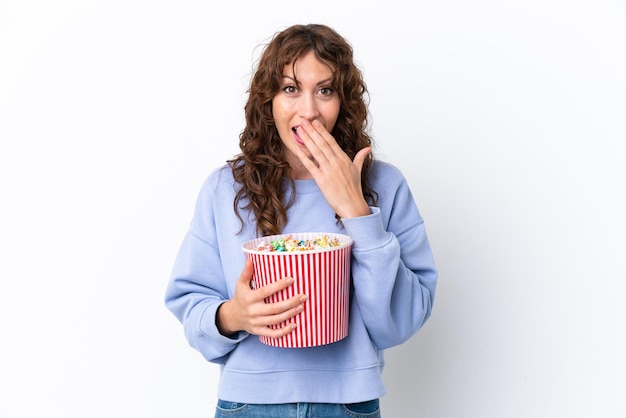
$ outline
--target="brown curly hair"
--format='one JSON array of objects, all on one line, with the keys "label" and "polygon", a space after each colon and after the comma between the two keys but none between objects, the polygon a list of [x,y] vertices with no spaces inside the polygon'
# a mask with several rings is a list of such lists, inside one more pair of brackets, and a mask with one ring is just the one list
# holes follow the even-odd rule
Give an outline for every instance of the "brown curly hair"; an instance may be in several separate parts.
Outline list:
[{"label": "brown curly hair", "polygon": [[[235,181],[240,185],[234,201],[235,212],[243,224],[240,208],[252,212],[257,222],[257,233],[262,236],[280,234],[287,220],[286,212],[295,197],[294,192],[290,201],[285,201],[284,187],[295,189],[290,166],[283,158],[283,145],[276,128],[272,113],[272,100],[280,90],[285,66],[292,65],[311,50],[319,60],[327,64],[333,71],[332,88],[338,93],[341,105],[337,121],[331,133],[347,155],[353,160],[359,150],[372,145],[372,140],[367,131],[368,127],[367,88],[360,71],[353,61],[353,51],[351,45],[334,30],[327,26],[318,24],[292,26],[276,34],[263,51],[247,92],[249,96],[244,109],[246,125],[239,137],[240,154],[229,161]],[[370,185],[369,174],[373,158],[370,152],[363,165],[361,179],[363,194],[368,204],[376,205],[377,195]]]}]

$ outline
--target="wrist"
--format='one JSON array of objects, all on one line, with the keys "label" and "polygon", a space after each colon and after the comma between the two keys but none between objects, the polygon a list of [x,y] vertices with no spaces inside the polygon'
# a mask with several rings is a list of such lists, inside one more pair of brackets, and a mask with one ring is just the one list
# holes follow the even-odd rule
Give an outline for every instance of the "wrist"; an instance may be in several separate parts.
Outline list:
[{"label": "wrist", "polygon": [[218,308],[216,312],[216,316],[215,321],[218,331],[223,335],[232,339],[238,331],[229,323],[232,321],[229,321],[231,317],[229,313],[230,301],[224,301]]},{"label": "wrist", "polygon": [[354,207],[342,212],[337,215],[341,218],[354,218],[371,215],[371,211],[369,207],[364,200],[363,203],[357,207]]}]

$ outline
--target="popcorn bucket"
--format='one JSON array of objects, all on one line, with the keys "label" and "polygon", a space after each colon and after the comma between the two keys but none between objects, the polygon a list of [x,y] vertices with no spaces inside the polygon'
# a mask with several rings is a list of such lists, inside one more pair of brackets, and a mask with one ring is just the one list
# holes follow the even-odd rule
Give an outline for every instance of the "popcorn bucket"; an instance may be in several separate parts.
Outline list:
[{"label": "popcorn bucket", "polygon": [[[353,241],[348,235],[328,233],[295,233],[269,236],[249,241],[243,244],[242,248],[247,259],[253,260],[254,268],[252,283],[254,287],[259,288],[285,277],[294,277],[293,285],[267,298],[264,302],[269,303],[281,301],[302,293],[308,295],[303,311],[291,319],[271,327],[277,329],[295,322],[297,326],[294,331],[280,338],[259,336],[261,342],[267,345],[278,347],[295,348],[309,347],[330,344],[346,337],[348,332],[349,299],[350,287],[350,260]],[[271,241],[275,242],[285,238],[289,240],[317,242],[319,238],[334,241],[338,246],[304,249],[300,247],[280,251],[264,249]]]}]

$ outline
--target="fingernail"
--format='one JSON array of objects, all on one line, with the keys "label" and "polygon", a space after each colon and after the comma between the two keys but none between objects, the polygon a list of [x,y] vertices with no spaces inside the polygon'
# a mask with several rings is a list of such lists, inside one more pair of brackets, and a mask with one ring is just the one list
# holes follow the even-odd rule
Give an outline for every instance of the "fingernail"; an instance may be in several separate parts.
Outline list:
[{"label": "fingernail", "polygon": [[305,302],[307,300],[307,296],[305,295],[301,295],[299,299],[301,303],[302,302]]}]

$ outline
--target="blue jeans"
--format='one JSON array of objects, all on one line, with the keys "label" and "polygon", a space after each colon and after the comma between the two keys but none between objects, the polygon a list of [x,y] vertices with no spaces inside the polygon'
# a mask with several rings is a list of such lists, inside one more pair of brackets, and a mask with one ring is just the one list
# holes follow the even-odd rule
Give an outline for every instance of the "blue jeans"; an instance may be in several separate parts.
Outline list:
[{"label": "blue jeans", "polygon": [[247,404],[218,400],[216,411],[215,418],[231,417],[244,418],[312,418],[316,417],[327,418],[343,418],[347,417],[356,418],[362,417],[373,418],[380,418],[379,399],[369,401],[350,404],[301,403],[275,404]]}]

